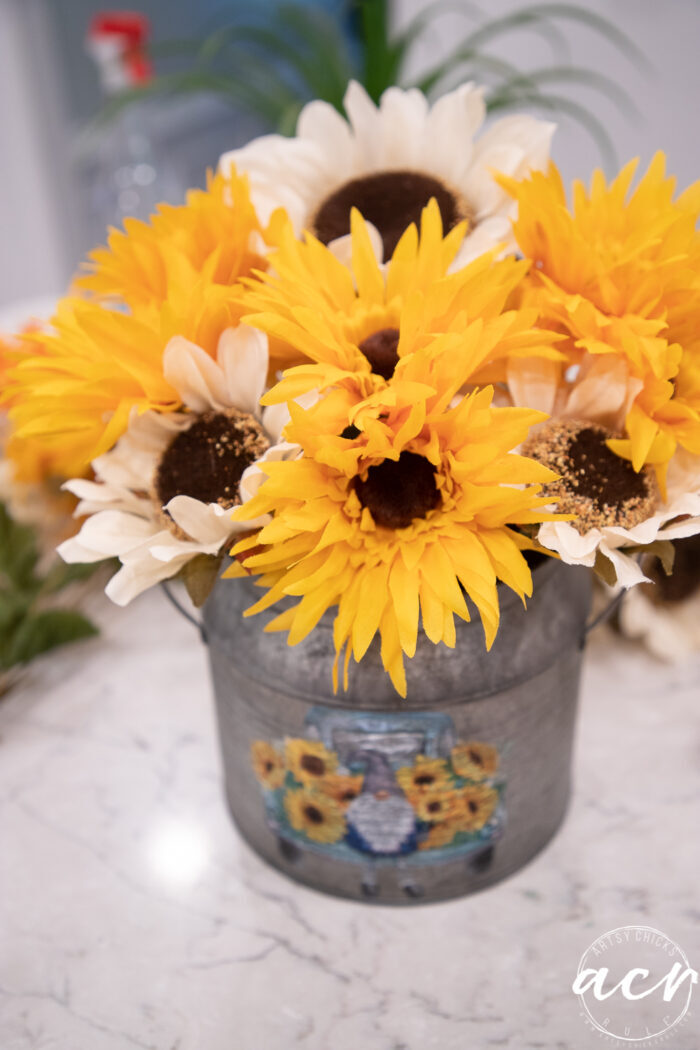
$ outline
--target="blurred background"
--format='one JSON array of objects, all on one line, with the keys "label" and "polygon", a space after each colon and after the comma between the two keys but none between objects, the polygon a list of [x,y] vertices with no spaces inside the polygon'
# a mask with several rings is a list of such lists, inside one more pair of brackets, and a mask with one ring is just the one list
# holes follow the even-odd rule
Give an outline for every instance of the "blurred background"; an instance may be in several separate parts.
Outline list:
[{"label": "blurred background", "polygon": [[[3,235],[0,262],[0,307],[16,306],[18,319],[33,302],[62,293],[86,250],[104,240],[106,227],[128,214],[146,215],[159,198],[178,203],[188,186],[201,185],[222,152],[281,123],[273,114],[251,106],[201,62],[193,45],[246,15],[241,5],[213,0],[138,0],[129,7],[133,13],[130,69],[125,81],[114,68],[109,23],[100,0],[0,0],[0,227]],[[700,148],[695,130],[695,92],[700,10],[697,0],[678,0],[661,6],[658,0],[590,0],[585,5],[539,4],[516,0],[488,0],[481,5],[458,0],[397,0],[387,6],[391,34],[399,34],[408,26],[421,28],[402,66],[400,83],[409,84],[440,64],[461,37],[500,20],[502,31],[484,33],[474,60],[454,67],[442,86],[481,74],[487,83],[502,83],[507,69],[551,72],[536,82],[549,85],[561,105],[538,105],[528,79],[517,106],[560,123],[552,152],[566,179],[588,176],[601,162],[609,169],[637,155],[646,163],[657,149],[664,150],[682,188],[699,176]],[[325,28],[331,23],[345,37],[350,54],[361,45],[362,26],[339,0],[307,0]],[[301,38],[279,24],[279,7],[270,0],[255,0],[256,38],[273,28],[293,56]],[[148,91],[143,100],[120,109],[113,101],[135,81],[148,88],[153,74],[181,77],[177,92]],[[252,44],[248,56],[262,96],[275,93],[275,59]],[[289,132],[293,106],[282,115]],[[608,20],[608,30],[594,21],[598,14]],[[587,75],[566,75],[566,70],[584,71]],[[239,55],[248,38],[238,39]]]}]

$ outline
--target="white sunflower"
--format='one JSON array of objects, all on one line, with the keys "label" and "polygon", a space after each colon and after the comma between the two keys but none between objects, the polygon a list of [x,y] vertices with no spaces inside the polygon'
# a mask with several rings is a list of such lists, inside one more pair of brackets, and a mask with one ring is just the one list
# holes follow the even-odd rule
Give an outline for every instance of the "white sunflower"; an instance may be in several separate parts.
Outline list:
[{"label": "white sunflower", "polygon": [[295,139],[269,134],[222,156],[219,167],[226,173],[233,166],[250,178],[252,198],[264,223],[278,206],[285,208],[298,234],[309,229],[343,259],[349,252],[350,211],[354,205],[372,225],[371,234],[378,257],[388,258],[407,225],[420,219],[421,211],[431,197],[437,198],[446,231],[465,219],[469,228],[452,268],[456,269],[498,244],[515,247],[510,220],[515,214],[513,201],[495,181],[494,171],[518,178],[547,165],[554,125],[522,114],[500,119],[475,141],[485,117],[483,90],[468,82],[442,97],[431,107],[421,91],[388,88],[377,107],[360,84],[351,81],[344,99],[347,122],[330,104],[317,100],[307,105],[300,114]]},{"label": "white sunflower", "polygon": [[164,375],[180,396],[185,412],[132,414],[128,429],[112,450],[93,461],[96,481],[73,479],[64,486],[81,500],[75,512],[77,517],[88,516],[78,534],[57,548],[66,562],[92,562],[117,557],[123,565],[106,587],[107,596],[122,606],[155,583],[173,576],[197,554],[217,555],[235,533],[257,527],[263,521],[238,524],[230,519],[232,507],[253,497],[264,477],[259,466],[266,460],[295,457],[298,447],[279,440],[288,417],[286,405],[260,411],[259,401],[264,391],[269,362],[266,336],[246,326],[224,330],[219,340],[216,362],[199,347],[178,336],[170,340],[163,354]]},{"label": "white sunflower", "polygon": [[[648,580],[640,564],[639,549],[661,540],[677,540],[700,533],[700,459],[682,451],[676,454],[669,467],[666,499],[662,497],[655,483],[648,486],[649,498],[628,504],[639,508],[638,521],[626,525],[605,523],[604,518],[625,510],[623,496],[628,482],[618,474],[609,488],[609,495],[601,496],[602,488],[595,500],[595,511],[600,517],[600,523],[584,530],[579,522],[545,522],[538,529],[538,540],[544,547],[555,552],[568,564],[593,567],[599,554],[610,562],[617,585],[627,589]],[[641,480],[642,474],[635,475],[630,463],[621,459],[621,469]],[[587,468],[598,477],[605,468],[600,467],[602,460]],[[601,453],[612,458],[615,454],[606,448],[602,433]],[[557,504],[557,510],[569,511],[573,509],[560,500]],[[522,450],[525,455],[532,454],[526,442]],[[615,488],[620,499],[616,504]]]},{"label": "white sunflower", "polygon": [[581,364],[562,376],[558,362],[527,358],[509,361],[506,388],[501,391],[501,404],[532,408],[548,413],[551,419],[534,427],[520,451],[547,464],[562,477],[544,490],[557,497],[556,510],[579,515],[576,521],[545,522],[539,527],[537,538],[544,547],[557,553],[565,563],[593,567],[599,554],[610,562],[610,581],[627,589],[648,580],[639,564],[639,549],[658,540],[686,538],[700,532],[700,458],[679,449],[669,465],[664,499],[656,482],[651,465],[636,474],[631,464],[607,448],[607,440],[623,432],[626,416],[642,384],[630,375],[625,363],[611,356],[585,354]]}]

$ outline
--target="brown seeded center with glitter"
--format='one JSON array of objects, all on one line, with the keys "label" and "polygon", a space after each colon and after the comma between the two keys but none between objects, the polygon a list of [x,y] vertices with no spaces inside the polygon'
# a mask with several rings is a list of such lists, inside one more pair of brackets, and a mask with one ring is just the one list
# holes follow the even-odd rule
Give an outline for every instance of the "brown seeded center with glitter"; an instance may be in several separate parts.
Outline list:
[{"label": "brown seeded center with glitter", "polygon": [[615,526],[630,528],[649,517],[654,511],[659,491],[650,467],[636,473],[630,462],[616,455],[606,444],[612,433],[600,425],[565,419],[551,421],[535,432],[523,445],[522,453],[543,463],[560,475],[559,480],[545,484],[544,493],[557,501],[557,509],[562,512],[575,514],[574,527],[582,534],[596,527]]},{"label": "brown seeded center with glitter", "polygon": [[647,490],[645,478],[634,470],[630,462],[620,457],[607,447],[604,434],[594,428],[590,427],[581,430],[570,442],[568,452],[571,463],[573,476],[579,480],[575,490],[580,494],[593,500],[599,506],[620,504],[627,500],[645,497]]},{"label": "brown seeded center with glitter", "polygon": [[388,460],[369,468],[366,480],[354,479],[354,487],[362,506],[369,510],[376,525],[396,529],[408,527],[414,520],[423,518],[440,503],[440,494],[437,487],[434,468],[427,459],[414,453],[403,451],[398,461]]},{"label": "brown seeded center with glitter", "polygon": [[398,354],[398,346],[400,334],[399,329],[388,327],[379,330],[366,338],[359,344],[359,349],[369,362],[372,372],[381,376],[388,381],[393,376],[396,365],[399,359]]},{"label": "brown seeded center with glitter", "polygon": [[358,209],[365,219],[376,227],[382,238],[385,259],[390,258],[402,234],[411,223],[419,223],[422,211],[432,198],[436,199],[442,218],[443,228],[446,233],[468,216],[466,208],[444,184],[432,176],[410,170],[398,170],[370,174],[348,181],[327,197],[319,207],[312,222],[312,230],[321,242],[326,244],[350,232],[350,214],[353,207]]},{"label": "brown seeded center with glitter", "polygon": [[430,774],[418,774],[414,779],[414,783],[419,786],[424,786],[432,784],[435,780],[434,775]]},{"label": "brown seeded center with glitter", "polygon": [[227,508],[239,502],[238,484],[245,469],[265,452],[269,443],[259,423],[248,414],[231,409],[230,413],[207,412],[198,417],[188,429],[178,434],[163,453],[157,472],[155,486],[158,499],[163,506],[177,495],[187,495],[205,503],[218,503]]},{"label": "brown seeded center with glitter", "polygon": [[311,823],[320,824],[324,822],[324,817],[322,811],[310,804],[304,808],[305,815]]}]

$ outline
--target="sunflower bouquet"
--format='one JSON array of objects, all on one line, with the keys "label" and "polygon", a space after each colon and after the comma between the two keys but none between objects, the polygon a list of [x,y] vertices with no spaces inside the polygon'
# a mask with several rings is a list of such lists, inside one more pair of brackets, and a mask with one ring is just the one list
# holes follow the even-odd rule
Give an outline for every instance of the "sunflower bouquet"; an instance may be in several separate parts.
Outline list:
[{"label": "sunflower bouquet", "polygon": [[576,183],[571,204],[548,153],[554,125],[523,115],[508,116],[479,133],[485,114],[482,90],[467,83],[430,105],[419,91],[390,88],[377,106],[355,82],[345,94],[346,120],[326,102],[311,102],[301,113],[295,137],[266,136],[222,157],[205,190],[191,191],[181,207],[162,206],[149,223],[130,220],[90,257],[75,294],[61,302],[49,329],[18,355],[8,386],[16,435],[68,453],[95,474],[68,482],[85,523],[59,550],[70,563],[116,558],[122,563],[106,590],[121,605],[159,581],[182,575],[200,602],[215,579],[254,576],[263,593],[251,613],[283,603],[266,629],[286,631],[291,646],[308,636],[327,612],[333,615],[336,687],[379,635],[381,659],[399,694],[406,694],[404,658],[414,656],[419,633],[454,647],[456,619],[480,615],[488,649],[497,633],[502,586],[526,600],[533,588],[531,565],[537,553],[588,566],[626,587],[644,580],[638,552],[666,553],[672,540],[700,532],[700,239],[695,229],[700,209],[700,183],[677,197],[659,154],[633,191],[634,163],[609,184],[596,172],[589,192]]}]

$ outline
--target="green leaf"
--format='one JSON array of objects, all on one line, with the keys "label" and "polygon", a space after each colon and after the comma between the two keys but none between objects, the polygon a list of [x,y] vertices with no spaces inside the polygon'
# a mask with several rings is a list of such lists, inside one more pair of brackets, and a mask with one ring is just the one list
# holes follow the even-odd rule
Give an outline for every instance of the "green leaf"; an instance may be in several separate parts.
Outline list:
[{"label": "green leaf", "polygon": [[551,66],[521,74],[517,74],[508,82],[503,85],[502,91],[517,90],[519,85],[529,89],[534,85],[539,89],[540,85],[548,83],[564,83],[568,82],[587,86],[605,95],[623,111],[639,116],[639,113],[630,95],[613,80],[602,74],[582,68],[570,66]]},{"label": "green leaf", "polygon": [[42,595],[56,594],[71,584],[82,582],[90,578],[95,572],[104,567],[104,562],[69,564],[59,561],[52,565],[42,581],[41,588]]},{"label": "green leaf", "polygon": [[39,557],[35,532],[30,526],[20,524],[13,520],[5,504],[0,502],[0,574],[4,576],[19,588],[33,588],[36,584],[35,570]]},{"label": "green leaf", "polygon": [[95,626],[83,615],[73,610],[52,609],[40,612],[31,613],[20,623],[0,656],[2,667],[6,670],[16,665],[27,663],[41,654],[68,643],[95,636],[98,632]]},{"label": "green leaf", "polygon": [[[103,107],[95,120],[93,130],[115,118],[121,111],[131,105],[154,97],[195,93],[200,92],[218,95],[259,115],[272,124],[276,124],[287,101],[278,87],[273,94],[258,84],[254,84],[249,77],[218,74],[195,69],[191,72],[162,75],[146,86],[123,91]],[[265,78],[268,85],[273,78],[270,70],[265,69]]]},{"label": "green leaf", "polygon": [[413,85],[427,95],[433,92],[439,94],[446,90],[444,82],[447,78],[451,80],[463,79],[466,75],[465,65],[468,69],[477,69],[496,74],[504,80],[521,78],[531,84],[532,91],[537,91],[536,81],[529,81],[528,74],[523,74],[513,65],[503,60],[483,54],[471,49],[447,61],[441,63],[421,76]]},{"label": "green leaf", "polygon": [[196,608],[201,608],[211,592],[219,576],[224,555],[213,555],[199,554],[186,564],[179,574],[184,583],[189,596]]},{"label": "green leaf", "polygon": [[31,605],[33,597],[15,589],[0,589],[0,632],[8,636],[27,614]]},{"label": "green leaf", "polygon": [[373,101],[378,102],[384,90],[396,82],[401,52],[401,47],[392,47],[389,41],[388,30],[389,17],[387,0],[358,0],[357,5],[361,31],[361,42],[363,50],[363,83]]},{"label": "green leaf", "polygon": [[653,72],[653,67],[646,55],[635,45],[631,38],[608,19],[580,5],[565,3],[543,3],[534,5],[524,10],[538,18],[570,20],[587,27],[600,35],[643,71],[649,73]]}]

